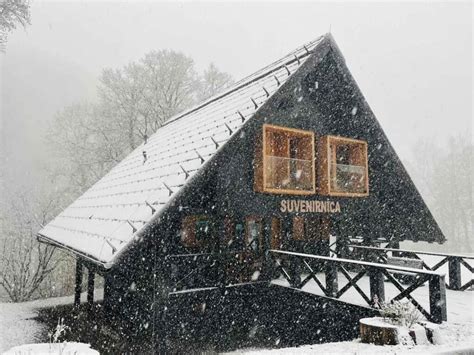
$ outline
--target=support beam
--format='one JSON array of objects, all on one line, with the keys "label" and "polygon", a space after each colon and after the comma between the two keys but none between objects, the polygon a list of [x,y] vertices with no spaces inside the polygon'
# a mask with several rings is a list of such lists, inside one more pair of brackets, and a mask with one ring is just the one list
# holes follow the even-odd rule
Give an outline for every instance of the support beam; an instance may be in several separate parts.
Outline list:
[{"label": "support beam", "polygon": [[338,258],[348,258],[349,256],[348,249],[348,245],[350,244],[347,236],[344,236],[340,235],[336,237],[336,253]]},{"label": "support beam", "polygon": [[76,258],[76,262],[75,281],[75,289],[74,306],[77,307],[80,305],[81,288],[83,275],[83,265],[82,261],[78,258]]},{"label": "support beam", "polygon": [[446,288],[444,275],[432,275],[429,281],[430,313],[431,317],[430,321],[440,323],[447,320],[447,311]]},{"label": "support beam", "polygon": [[90,269],[88,269],[88,277],[87,296],[87,302],[89,307],[92,307],[94,300],[94,291],[95,275],[94,271]]},{"label": "support beam", "polygon": [[104,274],[104,285],[103,304],[104,314],[108,315],[108,314],[112,313],[112,303],[111,299],[113,294],[112,290],[112,286],[113,278],[112,274],[110,271]]},{"label": "support beam", "polygon": [[[397,240],[395,239],[389,243],[390,247],[394,249],[400,249],[400,242]],[[394,257],[402,257],[402,253],[394,251],[392,253],[393,258]]]},{"label": "support beam", "polygon": [[326,285],[327,296],[330,297],[335,297],[338,292],[338,276],[337,265],[336,263],[331,261],[327,261],[325,269]]},{"label": "support beam", "polygon": [[374,269],[369,269],[370,294],[372,304],[376,301],[379,303],[385,302],[384,277],[381,269],[377,268],[372,268]]}]

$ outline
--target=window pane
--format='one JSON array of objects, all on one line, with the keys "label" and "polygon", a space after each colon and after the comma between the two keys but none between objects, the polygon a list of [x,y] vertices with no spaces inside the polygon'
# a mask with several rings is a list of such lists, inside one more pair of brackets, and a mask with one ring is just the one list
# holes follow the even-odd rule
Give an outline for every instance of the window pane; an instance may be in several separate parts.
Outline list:
[{"label": "window pane", "polygon": [[365,142],[346,139],[339,137],[330,141],[330,178],[331,192],[352,194],[365,194],[368,192],[366,146]]},{"label": "window pane", "polygon": [[366,191],[365,170],[366,170],[364,166],[360,166],[339,164],[333,164],[333,176],[334,176],[332,189],[337,191],[344,192],[348,192],[363,193]]},{"label": "window pane", "polygon": [[304,190],[311,190],[313,186],[313,166],[312,161],[308,160],[295,159],[271,156],[266,156],[266,174],[267,176],[266,187],[270,188],[279,189]]},{"label": "window pane", "polygon": [[247,225],[248,227],[248,245],[252,250],[256,251],[259,249],[259,245],[260,227],[261,227],[259,222],[255,220],[249,220]]},{"label": "window pane", "polygon": [[195,237],[197,242],[199,243],[206,240],[209,233],[209,223],[207,220],[201,219],[196,221],[195,230]]},{"label": "window pane", "polygon": [[310,132],[288,129],[281,127],[267,126],[264,130],[266,145],[264,151],[264,188],[276,190],[297,191],[303,191],[314,192],[314,137],[312,132]]}]

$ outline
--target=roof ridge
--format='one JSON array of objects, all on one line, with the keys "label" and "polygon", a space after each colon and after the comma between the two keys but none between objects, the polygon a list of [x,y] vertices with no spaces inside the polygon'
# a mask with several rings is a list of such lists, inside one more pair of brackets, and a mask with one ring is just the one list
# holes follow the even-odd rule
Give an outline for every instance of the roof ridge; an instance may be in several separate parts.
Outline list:
[{"label": "roof ridge", "polygon": [[[315,39],[295,49],[274,62],[262,68],[238,81],[229,88],[221,93],[217,94],[181,113],[168,119],[159,129],[184,117],[191,113],[195,112],[220,99],[234,92],[251,84],[272,72],[280,69],[286,65],[310,55],[313,49],[309,50],[308,47],[316,46],[326,35],[322,35]],[[295,54],[304,49],[307,52],[299,57]]]}]

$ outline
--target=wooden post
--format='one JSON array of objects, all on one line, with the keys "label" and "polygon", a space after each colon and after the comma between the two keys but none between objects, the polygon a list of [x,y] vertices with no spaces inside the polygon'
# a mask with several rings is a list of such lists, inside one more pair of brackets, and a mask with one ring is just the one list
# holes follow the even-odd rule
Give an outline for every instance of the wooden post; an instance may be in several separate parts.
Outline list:
[{"label": "wooden post", "polygon": [[113,312],[112,311],[112,300],[111,302],[112,294],[112,287],[113,277],[111,272],[110,271],[104,274],[104,287],[103,304],[104,314],[106,315],[106,319],[108,319],[108,315]]},{"label": "wooden post", "polygon": [[[400,242],[398,240],[394,240],[389,243],[389,244],[391,248],[396,249],[400,249]],[[403,255],[399,252],[394,252],[396,251],[392,252],[392,256],[395,257],[400,257]]]},{"label": "wooden post", "polygon": [[377,268],[370,268],[369,271],[370,294],[370,295],[372,303],[376,300],[379,302],[384,302],[385,300],[384,283],[384,276],[381,270]]},{"label": "wooden post", "polygon": [[447,320],[446,289],[444,275],[432,275],[429,281],[429,290],[431,322],[440,323]]},{"label": "wooden post", "polygon": [[94,288],[95,278],[95,274],[89,267],[88,269],[88,277],[87,296],[87,302],[89,307],[92,308],[92,307],[94,300]]},{"label": "wooden post", "polygon": [[80,305],[81,287],[82,283],[83,271],[83,266],[82,261],[78,258],[76,258],[76,262],[75,281],[75,289],[74,306],[77,307]]},{"label": "wooden post", "polygon": [[326,289],[329,297],[335,297],[338,291],[338,279],[337,264],[334,262],[326,262],[325,274],[326,280]]},{"label": "wooden post", "polygon": [[449,257],[449,261],[448,267],[449,273],[449,285],[450,289],[456,290],[460,290],[462,286],[461,277],[461,267],[460,258],[456,257]]},{"label": "wooden post", "polygon": [[299,261],[300,261],[298,257],[292,257],[287,261],[289,262],[288,269],[289,274],[291,278],[290,286],[298,289],[301,283],[301,276],[299,273]]},{"label": "wooden post", "polygon": [[336,253],[338,258],[348,258],[348,237],[341,236],[337,236],[336,239]]}]

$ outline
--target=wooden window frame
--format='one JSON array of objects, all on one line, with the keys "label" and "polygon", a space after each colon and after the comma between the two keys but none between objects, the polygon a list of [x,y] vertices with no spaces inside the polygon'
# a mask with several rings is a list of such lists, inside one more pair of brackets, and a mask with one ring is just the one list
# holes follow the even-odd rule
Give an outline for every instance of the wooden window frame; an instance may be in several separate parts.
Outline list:
[{"label": "wooden window frame", "polygon": [[295,241],[300,241],[298,242],[306,241],[308,240],[307,231],[306,218],[302,216],[294,216],[292,220],[292,239]]},{"label": "wooden window frame", "polygon": [[[266,193],[292,195],[314,195],[316,192],[316,175],[315,162],[316,158],[315,143],[315,136],[314,132],[310,131],[268,124],[264,124],[262,127],[262,138],[257,140],[257,150],[255,166],[255,182],[254,186],[256,191]],[[297,136],[305,136],[311,140],[311,169],[312,173],[311,182],[311,190],[283,189],[272,188],[266,187],[268,179],[266,171],[266,160],[267,132],[272,131],[282,132],[287,134]]]},{"label": "wooden window frame", "polygon": [[[321,138],[318,147],[318,151],[320,154],[320,164],[318,167],[318,177],[319,175],[318,191],[321,195],[325,195],[339,197],[367,197],[369,194],[369,185],[368,162],[368,145],[366,141],[338,136],[327,135]],[[355,192],[349,192],[333,191],[331,187],[331,164],[333,163],[331,160],[331,144],[337,143],[358,144],[363,146],[365,169],[365,193]]]},{"label": "wooden window frame", "polygon": [[210,224],[209,216],[201,214],[197,214],[195,215],[191,215],[185,216],[182,220],[182,231],[186,234],[185,238],[181,241],[184,246],[188,248],[200,248],[204,245],[205,241],[201,240],[198,240],[196,234],[197,234],[196,225],[199,220],[206,220]]},{"label": "wooden window frame", "polygon": [[283,238],[281,224],[282,226],[282,220],[278,217],[272,217],[271,220],[271,233],[270,248],[273,249],[277,250],[281,250],[283,245]]}]

